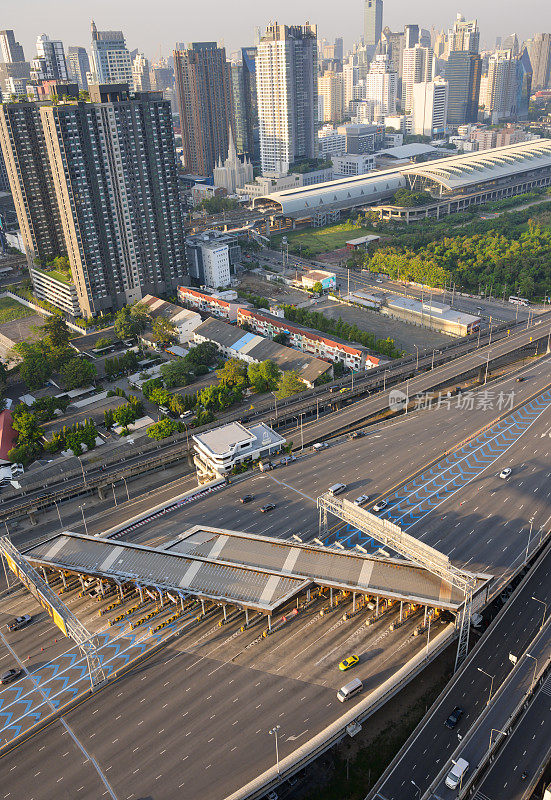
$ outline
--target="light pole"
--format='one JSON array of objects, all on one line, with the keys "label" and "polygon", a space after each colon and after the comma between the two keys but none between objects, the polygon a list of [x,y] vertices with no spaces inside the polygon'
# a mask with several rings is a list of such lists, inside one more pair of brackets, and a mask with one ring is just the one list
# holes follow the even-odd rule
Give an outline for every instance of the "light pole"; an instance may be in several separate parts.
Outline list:
[{"label": "light pole", "polygon": [[127,482],[124,476],[123,475],[122,479],[124,482],[126,490],[128,502],[130,500],[129,493],[128,489]]},{"label": "light pole", "polygon": [[278,742],[278,732],[280,729],[280,725],[276,725],[271,729],[269,730],[269,734],[275,736],[275,745],[276,761],[277,771],[280,775],[279,759]]},{"label": "light pole", "polygon": [[115,490],[115,485],[113,482],[112,486],[114,501],[115,508],[117,506],[117,502]]},{"label": "light pole", "polygon": [[525,563],[527,562],[528,558],[530,542],[531,542],[532,532],[534,517],[531,517],[529,521],[530,525],[528,541],[526,549],[525,558]]},{"label": "light pole", "polygon": [[542,622],[540,627],[540,631],[542,629],[545,623],[545,619],[547,610],[547,603],[539,599],[532,595],[531,599],[543,605],[544,606],[544,610]]},{"label": "light pole", "polygon": [[302,452],[304,448],[303,431],[303,413],[301,413],[300,416],[300,423],[301,443],[301,452]]},{"label": "light pole", "polygon": [[493,685],[494,680],[495,676],[491,675],[481,668],[477,667],[478,671],[484,674],[491,679],[490,690],[487,702],[487,706],[490,703],[492,695]]},{"label": "light pole", "polygon": [[418,793],[418,796],[421,797],[422,792],[419,786],[411,779],[411,784],[414,786]]},{"label": "light pole", "polygon": [[84,513],[84,505],[80,505],[79,507],[81,511],[84,525],[85,529],[86,535],[88,535],[88,531]]},{"label": "light pole", "polygon": [[277,423],[278,415],[277,396],[277,395],[274,391],[271,392],[274,397],[275,405],[275,417]]},{"label": "light pole", "polygon": [[489,366],[490,350],[488,349],[487,361],[486,364],[484,381],[484,385],[486,385],[487,381],[488,372]]},{"label": "light pole", "polygon": [[53,500],[55,501],[53,501],[57,511],[61,527],[63,525],[59,509],[57,501]]},{"label": "light pole", "polygon": [[83,464],[81,458],[77,456],[77,460],[79,461],[81,467],[84,484],[86,482],[86,478],[84,469]]},{"label": "light pole", "polygon": [[535,680],[536,675],[537,663],[537,658],[528,653],[525,653],[526,657],[529,658],[533,659],[535,663],[534,665],[534,669],[532,679],[530,686],[530,692],[532,692]]},{"label": "light pole", "polygon": [[418,370],[419,366],[419,349],[417,345],[416,344],[412,345],[415,347],[416,351],[416,370]]}]

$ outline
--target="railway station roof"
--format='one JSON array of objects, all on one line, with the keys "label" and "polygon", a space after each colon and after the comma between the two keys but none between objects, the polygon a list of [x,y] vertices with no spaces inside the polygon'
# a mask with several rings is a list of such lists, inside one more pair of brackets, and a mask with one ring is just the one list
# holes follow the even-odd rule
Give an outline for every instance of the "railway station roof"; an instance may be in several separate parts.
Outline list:
[{"label": "railway station roof", "polygon": [[163,589],[248,607],[270,614],[292,597],[312,584],[376,595],[455,610],[462,604],[463,596],[459,590],[420,567],[398,559],[382,558],[326,547],[309,545],[223,529],[194,526],[163,547],[157,548],[68,532],[63,532],[27,549],[23,554],[31,563]]}]

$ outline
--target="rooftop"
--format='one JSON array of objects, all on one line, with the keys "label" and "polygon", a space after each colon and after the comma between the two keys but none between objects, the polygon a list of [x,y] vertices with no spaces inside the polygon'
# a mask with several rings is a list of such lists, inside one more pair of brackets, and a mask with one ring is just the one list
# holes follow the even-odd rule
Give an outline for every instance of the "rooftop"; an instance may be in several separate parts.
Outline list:
[{"label": "rooftop", "polygon": [[401,297],[391,297],[387,298],[387,307],[394,308],[399,308],[421,315],[422,313],[426,316],[432,315],[432,317],[447,321],[464,325],[468,325],[480,321],[481,318],[453,309],[448,305],[435,302],[422,302],[413,298]]},{"label": "rooftop", "polygon": [[249,444],[250,449],[255,449],[285,443],[285,439],[263,423],[258,423],[247,428],[239,422],[232,422],[200,434],[193,435],[193,439],[205,449],[215,456],[223,456],[232,452],[240,445]]}]

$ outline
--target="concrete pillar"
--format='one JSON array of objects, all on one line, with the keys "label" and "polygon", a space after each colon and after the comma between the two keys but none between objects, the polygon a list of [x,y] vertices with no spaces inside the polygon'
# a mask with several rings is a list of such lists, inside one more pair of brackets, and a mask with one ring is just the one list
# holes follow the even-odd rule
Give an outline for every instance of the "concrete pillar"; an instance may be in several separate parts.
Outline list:
[{"label": "concrete pillar", "polygon": [[162,591],[159,592],[160,598],[160,603],[162,609],[164,606],[164,599]]},{"label": "concrete pillar", "polygon": [[378,617],[379,611],[379,596],[377,596],[376,599],[376,614]]},{"label": "concrete pillar", "polygon": [[37,525],[38,521],[37,517],[37,513],[35,509],[28,511],[28,514],[29,520],[33,526]]},{"label": "concrete pillar", "polygon": [[331,586],[330,591],[330,606],[332,609],[333,605],[333,590]]},{"label": "concrete pillar", "polygon": [[307,601],[310,601],[311,597],[311,590],[309,589],[307,589]]},{"label": "concrete pillar", "polygon": [[248,608],[245,608],[245,620],[247,627],[249,623],[249,613]]},{"label": "concrete pillar", "polygon": [[224,621],[228,620],[227,619],[227,608],[225,604],[223,607],[223,613]]},{"label": "concrete pillar", "polygon": [[427,618],[428,608],[425,604],[424,615],[423,626],[425,626],[427,622]]},{"label": "concrete pillar", "polygon": [[44,580],[48,585],[48,579],[46,571],[45,571],[44,567],[42,567],[42,571]]},{"label": "concrete pillar", "polygon": [[400,612],[399,619],[401,623],[403,616],[403,601],[400,601]]},{"label": "concrete pillar", "polygon": [[65,573],[63,572],[61,572],[62,582],[63,582],[63,586],[66,587],[67,584],[66,581]]},{"label": "concrete pillar", "polygon": [[205,603],[204,599],[201,599],[202,612],[204,615],[205,611]]},{"label": "concrete pillar", "polygon": [[104,500],[106,496],[106,492],[107,488],[106,486],[98,486],[97,489],[98,497],[100,500]]},{"label": "concrete pillar", "polygon": [[271,632],[271,615],[268,615],[268,628]]},{"label": "concrete pillar", "polygon": [[353,592],[353,612],[357,611],[356,610],[356,594],[357,593]]},{"label": "concrete pillar", "polygon": [[81,586],[84,591],[84,579],[83,579],[82,575],[79,574],[79,578],[81,585]]},{"label": "concrete pillar", "polygon": [[137,587],[139,592],[140,598],[140,602],[144,603],[143,602],[143,590],[141,586],[139,586]]}]

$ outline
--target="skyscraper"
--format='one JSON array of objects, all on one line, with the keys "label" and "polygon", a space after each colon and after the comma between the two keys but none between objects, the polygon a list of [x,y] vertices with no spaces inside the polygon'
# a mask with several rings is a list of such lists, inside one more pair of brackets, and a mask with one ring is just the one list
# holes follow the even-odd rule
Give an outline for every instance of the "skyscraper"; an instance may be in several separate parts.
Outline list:
[{"label": "skyscraper", "polygon": [[492,123],[496,123],[503,119],[508,119],[516,115],[517,89],[517,59],[513,57],[511,50],[500,50],[493,53],[489,58],[487,87],[485,97],[480,99],[484,102],[485,111]]},{"label": "skyscraper", "polygon": [[224,160],[228,153],[228,131],[233,122],[233,104],[230,71],[230,66],[226,59],[225,47],[218,47],[216,42],[200,42],[189,45],[187,49],[175,50],[174,57],[177,95],[183,144],[185,166],[188,172],[200,175],[210,175],[220,159]]},{"label": "skyscraper", "polygon": [[444,134],[446,129],[448,98],[448,82],[436,77],[434,81],[417,83],[413,87],[413,119],[412,134],[431,137]]},{"label": "skyscraper", "polygon": [[[91,102],[64,104],[5,104],[0,107],[0,139],[33,276],[35,258],[42,262],[64,253],[69,257],[74,288],[82,315],[89,317],[137,301],[145,294],[171,292],[181,282],[185,272],[183,224],[175,159],[170,103],[155,93],[136,94],[132,99],[126,86],[90,85]],[[40,272],[41,285],[50,280],[46,273]]]},{"label": "skyscraper", "polygon": [[122,31],[98,31],[93,20],[91,26],[92,37],[91,56],[91,70],[93,78],[93,83],[104,84],[116,84],[125,83],[132,87],[133,83],[132,67],[130,54],[126,46],[125,39]]},{"label": "skyscraper", "polygon": [[387,54],[375,56],[365,80],[365,100],[373,102],[373,121],[378,122],[385,116],[396,114],[397,84],[397,75]]},{"label": "skyscraper", "polygon": [[446,68],[445,77],[449,85],[448,114],[448,123],[455,126],[477,121],[482,63],[480,56],[468,51],[453,51],[449,53]]},{"label": "skyscraper", "polygon": [[343,73],[333,70],[326,70],[324,74],[318,79],[318,92],[323,101],[323,121],[337,123],[341,122],[343,118],[343,103],[344,99],[343,82]]},{"label": "skyscraper", "polygon": [[132,62],[133,80],[134,90],[139,92],[150,91],[151,89],[150,74],[150,63],[143,53],[137,53]]},{"label": "skyscraper", "polygon": [[87,75],[90,71],[90,64],[87,52],[84,47],[74,46],[69,46],[67,50],[67,66],[70,79],[78,83],[80,89],[86,90],[88,85],[87,79]]},{"label": "skyscraper", "polygon": [[231,73],[235,120],[235,142],[238,153],[248,157],[254,165],[260,164],[260,151],[258,113],[256,82],[256,63],[257,47],[246,47],[241,49],[241,60],[231,66]]},{"label": "skyscraper", "polygon": [[453,28],[449,29],[448,34],[448,44],[449,52],[456,51],[463,51],[478,54],[480,34],[476,20],[466,21],[462,15],[458,13]]},{"label": "skyscraper", "polygon": [[36,56],[31,62],[33,76],[37,81],[46,80],[55,80],[68,81],[68,73],[64,50],[63,42],[59,40],[52,40],[45,34],[40,34],[37,39],[36,48]]},{"label": "skyscraper", "polygon": [[383,17],[383,0],[364,0],[364,43],[366,47],[370,49],[372,57],[381,37]]},{"label": "skyscraper", "polygon": [[532,91],[549,88],[551,81],[551,33],[539,33],[526,42],[526,46],[532,67],[533,71],[532,86]]},{"label": "skyscraper", "polygon": [[413,107],[413,88],[414,84],[422,82],[431,82],[434,76],[434,56],[432,48],[424,48],[418,44],[411,48],[405,48],[403,52],[402,81],[402,102],[403,110],[407,113],[411,112]]},{"label": "skyscraper", "polygon": [[269,25],[259,43],[256,64],[262,171],[263,175],[270,177],[279,177],[288,173],[290,165],[297,161],[314,158],[316,154],[318,111],[317,48],[317,27],[307,22],[304,26],[283,26],[276,22]]},{"label": "skyscraper", "polygon": [[415,45],[420,43],[419,38],[419,26],[415,24],[405,25],[404,31],[405,41],[405,48],[411,48],[415,47]]},{"label": "skyscraper", "polygon": [[2,61],[7,63],[25,62],[23,47],[15,40],[14,30],[2,30],[0,33],[0,50],[2,57]]}]

